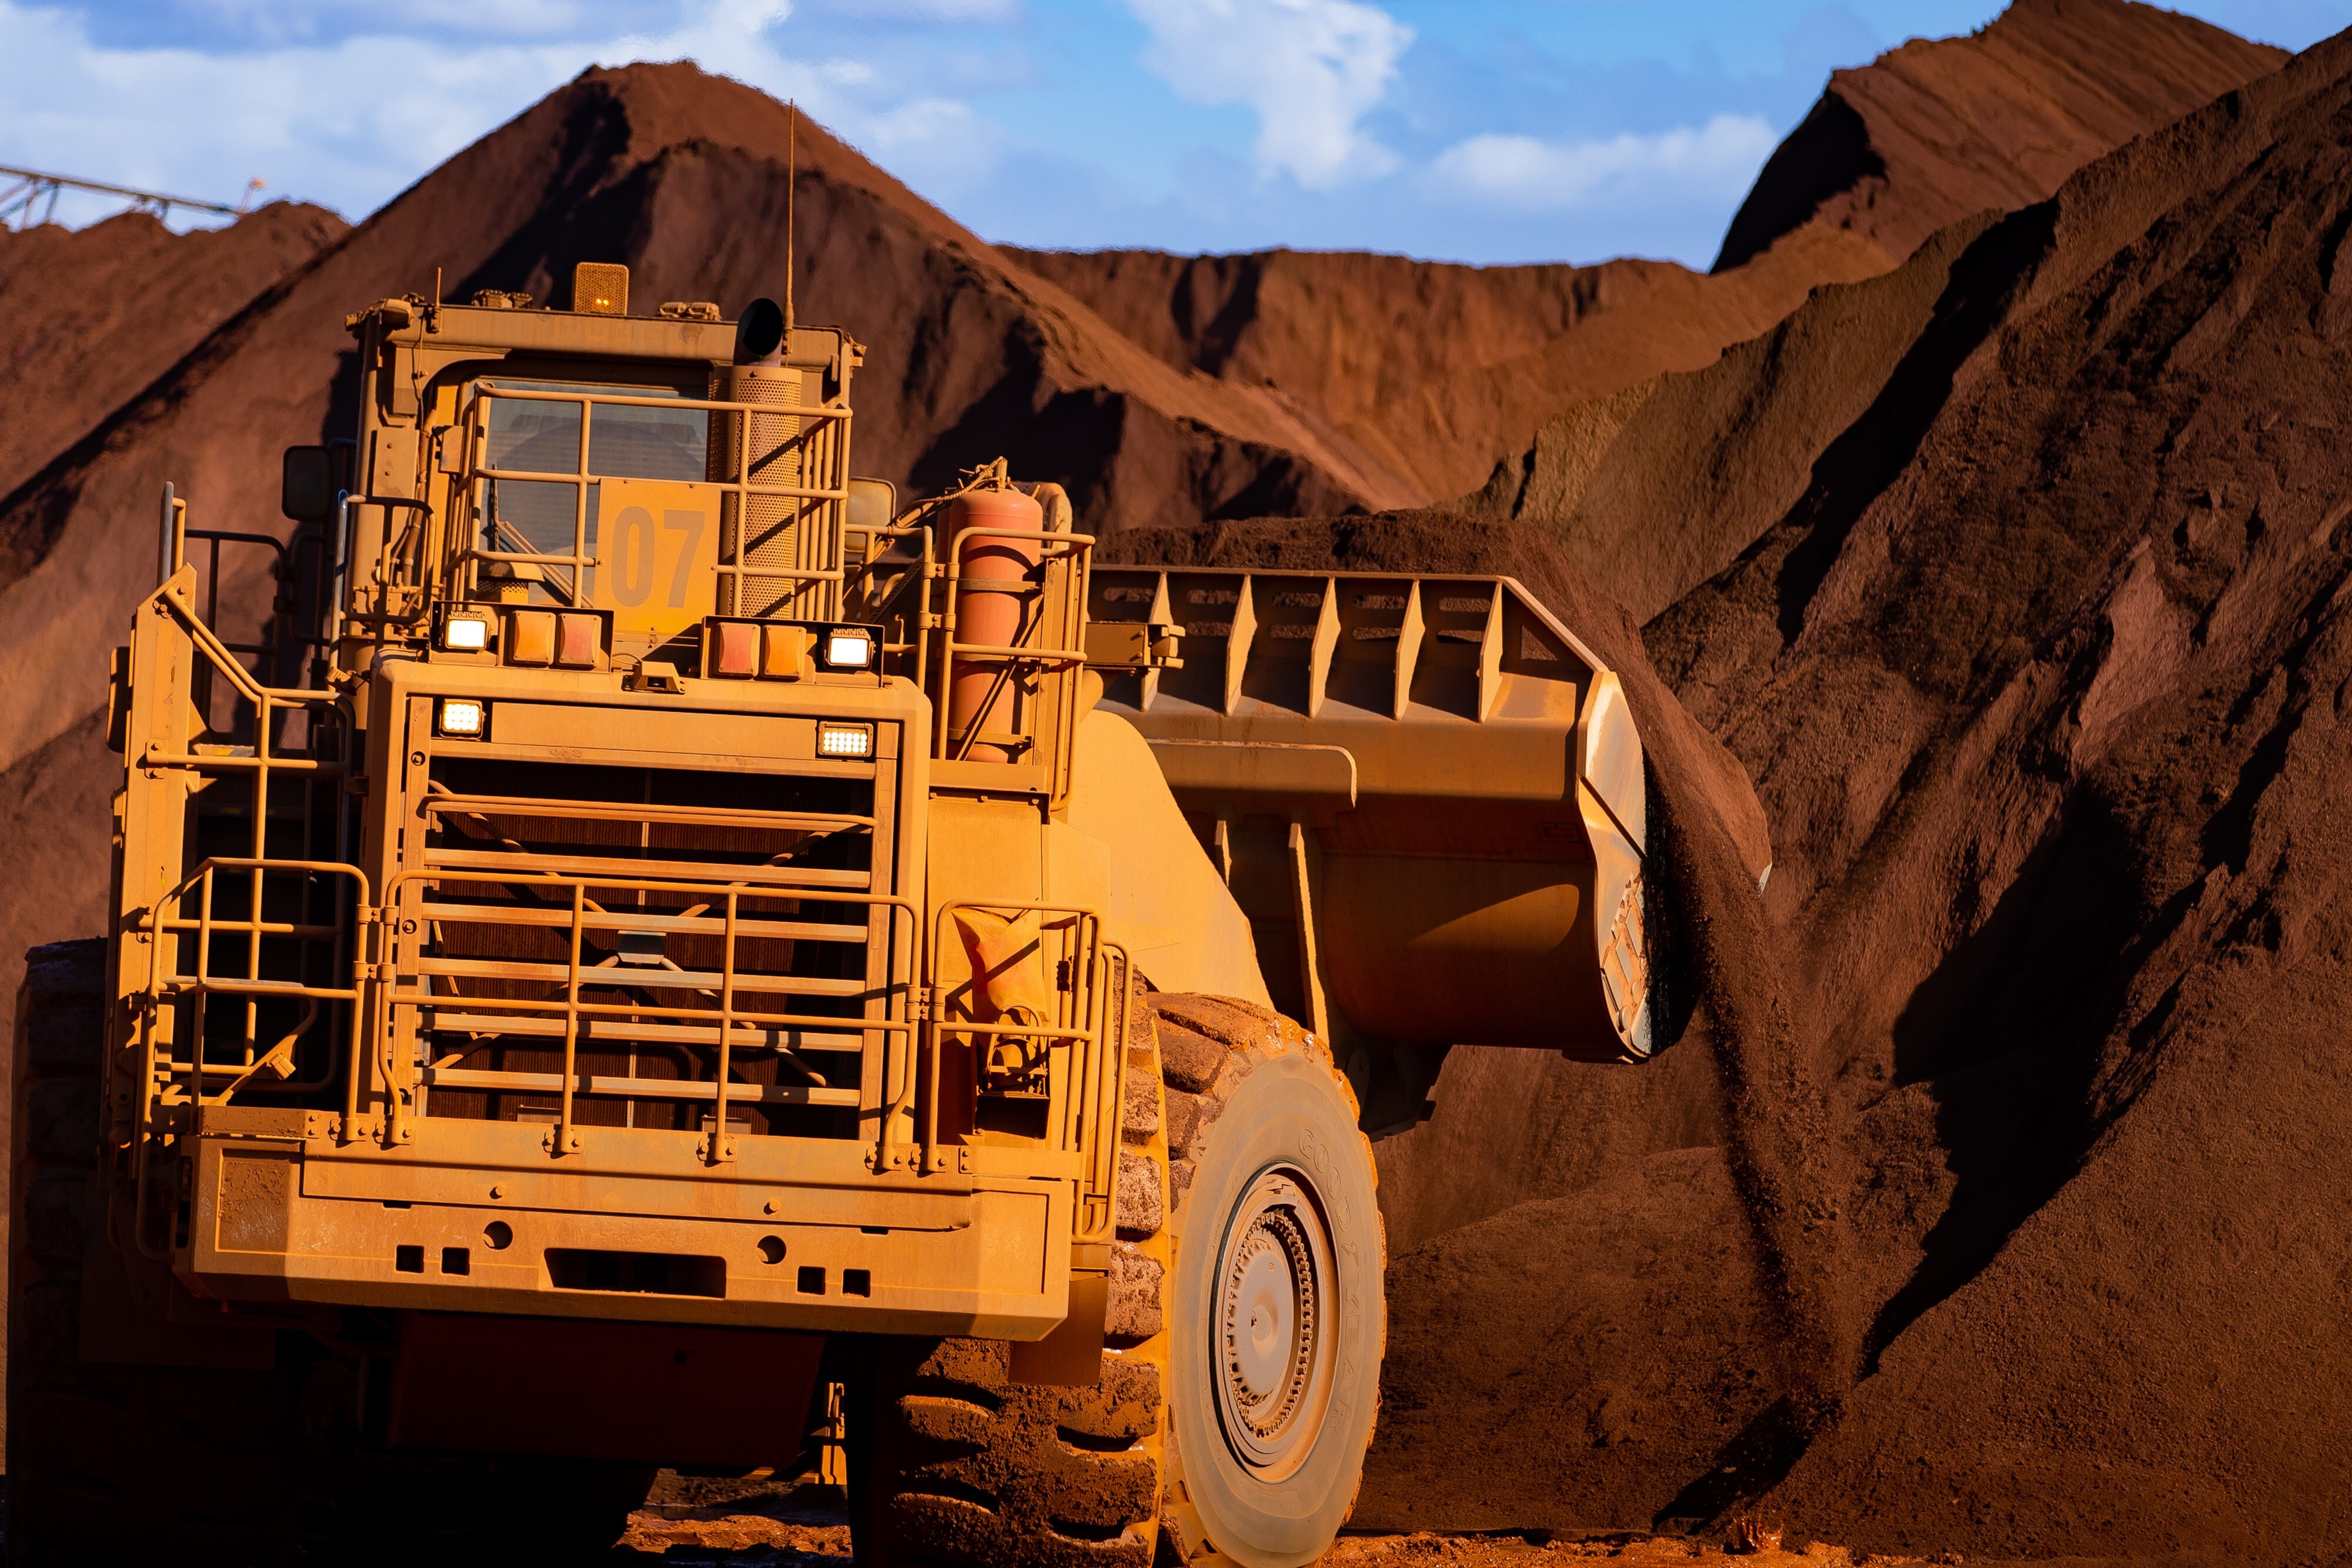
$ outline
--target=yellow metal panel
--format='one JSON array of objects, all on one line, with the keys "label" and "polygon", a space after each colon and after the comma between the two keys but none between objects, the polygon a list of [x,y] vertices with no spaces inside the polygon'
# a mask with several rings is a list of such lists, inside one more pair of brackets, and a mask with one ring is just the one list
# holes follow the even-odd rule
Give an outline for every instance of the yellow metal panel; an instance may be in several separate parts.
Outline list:
[{"label": "yellow metal panel", "polygon": [[588,601],[593,607],[614,611],[615,632],[647,632],[658,643],[685,631],[716,611],[719,491],[713,486],[679,481],[606,479],[601,483],[593,552],[599,564],[590,572]]},{"label": "yellow metal panel", "polygon": [[1096,709],[1079,727],[1068,825],[1104,844],[1110,878],[1106,926],[1109,939],[1129,946],[1142,971],[1163,990],[1223,995],[1271,1007],[1246,919],[1180,811],[1151,748],[1133,727],[1114,714]]},{"label": "yellow metal panel", "polygon": [[[904,1227],[878,1210],[859,1224],[806,1223],[798,1216],[735,1211],[723,1218],[690,1212],[717,1183],[676,1181],[646,1210],[651,1183],[613,1193],[601,1210],[565,1211],[476,1194],[470,1201],[440,1201],[420,1185],[394,1208],[376,1198],[330,1198],[295,1188],[292,1151],[240,1149],[212,1137],[200,1141],[193,1245],[180,1253],[176,1270],[208,1294],[229,1299],[404,1306],[414,1309],[736,1324],[814,1330],[1040,1338],[1066,1315],[1075,1183],[1012,1179],[975,1196],[977,1222],[947,1231]],[[710,1260],[710,1287],[691,1295],[559,1287],[547,1255],[566,1249],[656,1254]],[[864,1271],[866,1295],[845,1291],[850,1270]],[[259,1177],[236,1166],[278,1168]],[[277,1219],[247,1223],[273,1207]]]},{"label": "yellow metal panel", "polygon": [[229,1151],[220,1165],[217,1244],[223,1251],[282,1252],[288,1246],[296,1168],[291,1151]]},{"label": "yellow metal panel", "polygon": [[962,1228],[972,1222],[973,1200],[969,1193],[877,1190],[870,1179],[861,1186],[806,1185],[790,1182],[722,1182],[705,1177],[625,1177],[607,1173],[413,1164],[382,1159],[354,1160],[312,1157],[302,1166],[302,1196],[364,1201],[406,1200],[574,1212],[677,1212],[709,1218],[756,1223],[770,1218],[799,1224],[842,1226],[882,1225],[896,1229],[942,1231]]},{"label": "yellow metal panel", "polygon": [[1044,897],[1058,905],[1103,910],[1109,903],[1111,876],[1107,850],[1098,839],[1060,823],[1048,822],[1045,828],[1045,852],[1047,890]]},{"label": "yellow metal panel", "polygon": [[658,709],[617,714],[611,708],[532,701],[493,704],[488,740],[499,746],[572,748],[583,742],[601,742],[601,750],[651,755],[677,753],[737,756],[746,759],[772,758],[805,759],[814,757],[814,721],[807,718]]},{"label": "yellow metal panel", "polygon": [[1047,1249],[1038,1245],[1049,1220],[1049,1196],[1041,1188],[1034,1192],[985,1191],[977,1195],[981,1218],[976,1229],[981,1247],[978,1262],[978,1288],[982,1293],[1012,1296],[1065,1294],[1067,1287],[1066,1268],[1057,1279],[1049,1280],[1044,1271]]},{"label": "yellow metal panel", "polygon": [[[1033,904],[1045,898],[1040,813],[1035,802],[1021,798],[987,800],[957,796],[935,797],[930,807],[929,908],[935,910],[958,900],[983,903]],[[944,995],[969,986],[972,977],[969,956],[961,944],[950,938],[934,952],[934,978]]]},{"label": "yellow metal panel", "polygon": [[1570,1037],[1578,1019],[1601,1022],[1591,923],[1579,884],[1589,873],[1577,867],[1542,861],[1436,860],[1412,855],[1326,855],[1321,954],[1334,1005],[1345,1018],[1372,1019],[1390,1039],[1442,1042],[1460,1031],[1464,1019],[1476,1019],[1478,1043],[1592,1050],[1591,1043]]},{"label": "yellow metal panel", "polygon": [[1615,674],[1602,671],[1593,680],[1578,726],[1581,776],[1614,819],[1620,831],[1638,851],[1646,849],[1646,799],[1642,743]]},{"label": "yellow metal panel", "polygon": [[1357,770],[1354,758],[1344,747],[1332,744],[1174,739],[1155,739],[1150,746],[1171,789],[1282,798],[1284,803],[1267,809],[1281,811],[1292,800],[1308,800],[1319,807],[1352,808],[1357,802]]}]

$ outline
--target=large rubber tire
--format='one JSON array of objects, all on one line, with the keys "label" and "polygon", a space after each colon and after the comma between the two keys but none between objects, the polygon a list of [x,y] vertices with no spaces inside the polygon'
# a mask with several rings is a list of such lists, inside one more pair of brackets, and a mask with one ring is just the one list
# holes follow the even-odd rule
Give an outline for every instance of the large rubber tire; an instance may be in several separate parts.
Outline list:
[{"label": "large rubber tire", "polygon": [[17,1568],[144,1568],[164,1559],[180,1568],[253,1568],[264,1564],[579,1563],[597,1556],[619,1535],[654,1476],[644,1468],[465,1456],[394,1456],[367,1451],[349,1442],[349,1394],[359,1386],[357,1364],[284,1335],[275,1367],[248,1371],[85,1363],[79,1351],[84,1244],[103,1222],[96,1180],[106,992],[103,942],[93,939],[32,949],[17,1007],[7,1329],[7,1561]]},{"label": "large rubber tire", "polygon": [[[1143,1568],[1156,1561],[1252,1567],[1309,1563],[1328,1547],[1352,1504],[1372,1426],[1385,1322],[1381,1293],[1384,1251],[1368,1143],[1357,1133],[1354,1099],[1323,1044],[1275,1013],[1220,998],[1149,995],[1128,1030],[1120,1176],[1107,1348],[1097,1384],[1079,1390],[1013,1385],[1002,1343],[963,1339],[872,1342],[848,1375],[846,1440],[855,1546],[859,1568]],[[1168,1287],[1214,1271],[1236,1185],[1245,1192],[1265,1168],[1298,1171],[1327,1219],[1337,1318],[1323,1419],[1294,1472],[1271,1482],[1249,1472],[1222,1439],[1202,1326],[1211,1296]],[[1177,1462],[1180,1432],[1198,1458],[1189,1476]],[[1167,1390],[1183,1390],[1194,1410],[1170,1409]]]},{"label": "large rubber tire", "polygon": [[1358,1103],[1324,1043],[1284,1018],[1247,1005],[1206,997],[1156,997],[1173,1193],[1174,1260],[1167,1285],[1171,1367],[1162,1528],[1171,1558],[1182,1563],[1232,1562],[1244,1568],[1297,1568],[1322,1556],[1352,1510],[1376,1419],[1385,1329],[1385,1245],[1370,1144],[1358,1130]]},{"label": "large rubber tire", "polygon": [[1088,1388],[1041,1387],[1012,1384],[1005,1343],[971,1339],[863,1341],[845,1359],[845,1430],[854,1547],[858,1568],[1150,1568],[1160,1506],[1166,1335],[1160,1295],[1167,1261],[1167,1146],[1161,1130],[1159,1059],[1150,1009],[1139,998],[1123,1030],[1123,1085],[1125,1095],[1111,1293],[1099,1378]]},{"label": "large rubber tire", "polygon": [[855,1554],[860,1568],[1148,1568],[1153,1556],[1152,1527],[1159,1502],[1160,1368],[1144,1359],[1106,1354],[1098,1383],[1082,1389],[1018,1385],[1009,1380],[1004,1343],[958,1338],[934,1341],[881,1341],[850,1384],[845,1411]]}]

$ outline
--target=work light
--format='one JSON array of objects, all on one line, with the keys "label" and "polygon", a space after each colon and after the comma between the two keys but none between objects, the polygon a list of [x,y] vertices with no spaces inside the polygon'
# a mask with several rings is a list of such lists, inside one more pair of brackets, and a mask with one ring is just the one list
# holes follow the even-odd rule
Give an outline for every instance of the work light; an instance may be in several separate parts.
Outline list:
[{"label": "work light", "polygon": [[437,709],[437,733],[444,737],[460,738],[481,738],[486,729],[486,704],[479,699],[446,697],[440,700]]},{"label": "work light", "polygon": [[875,643],[870,632],[861,628],[835,628],[826,634],[824,659],[827,668],[837,670],[856,670],[870,667],[874,660]]},{"label": "work light", "polygon": [[491,623],[488,612],[454,612],[444,620],[441,630],[441,646],[447,652],[480,652],[486,650],[489,639]]},{"label": "work light", "polygon": [[821,722],[818,727],[817,751],[821,757],[833,758],[863,758],[873,756],[874,732],[871,725]]}]

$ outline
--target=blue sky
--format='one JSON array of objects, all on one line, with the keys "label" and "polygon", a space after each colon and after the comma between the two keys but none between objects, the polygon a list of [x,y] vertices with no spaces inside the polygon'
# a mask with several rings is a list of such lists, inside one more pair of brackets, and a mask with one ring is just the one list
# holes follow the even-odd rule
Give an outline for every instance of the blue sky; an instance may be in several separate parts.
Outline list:
[{"label": "blue sky", "polygon": [[[360,219],[452,152],[592,64],[686,57],[788,97],[989,240],[1047,246],[1235,250],[1274,246],[1365,248],[1474,262],[1595,259],[1634,253],[1706,265],[1756,171],[1837,67],[1860,64],[1908,37],[1966,32],[1998,12],[1989,0],[126,0],[102,5],[0,3],[0,51],[11,79],[0,101],[0,161],[233,202],[248,178]],[[2352,0],[2189,0],[2180,8],[2245,35],[2298,49],[2352,22]],[[68,199],[58,220],[86,222],[108,209]]]}]

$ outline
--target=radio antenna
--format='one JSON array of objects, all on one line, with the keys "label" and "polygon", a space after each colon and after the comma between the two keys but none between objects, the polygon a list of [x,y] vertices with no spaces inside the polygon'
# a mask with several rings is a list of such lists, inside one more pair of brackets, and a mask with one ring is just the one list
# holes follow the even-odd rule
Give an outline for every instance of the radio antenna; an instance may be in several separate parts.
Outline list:
[{"label": "radio antenna", "polygon": [[796,152],[797,109],[795,99],[788,103],[788,174],[787,195],[786,271],[784,285],[783,315],[787,337],[786,352],[789,357],[789,334],[794,324],[793,290],[794,252],[794,227],[797,176]]}]

